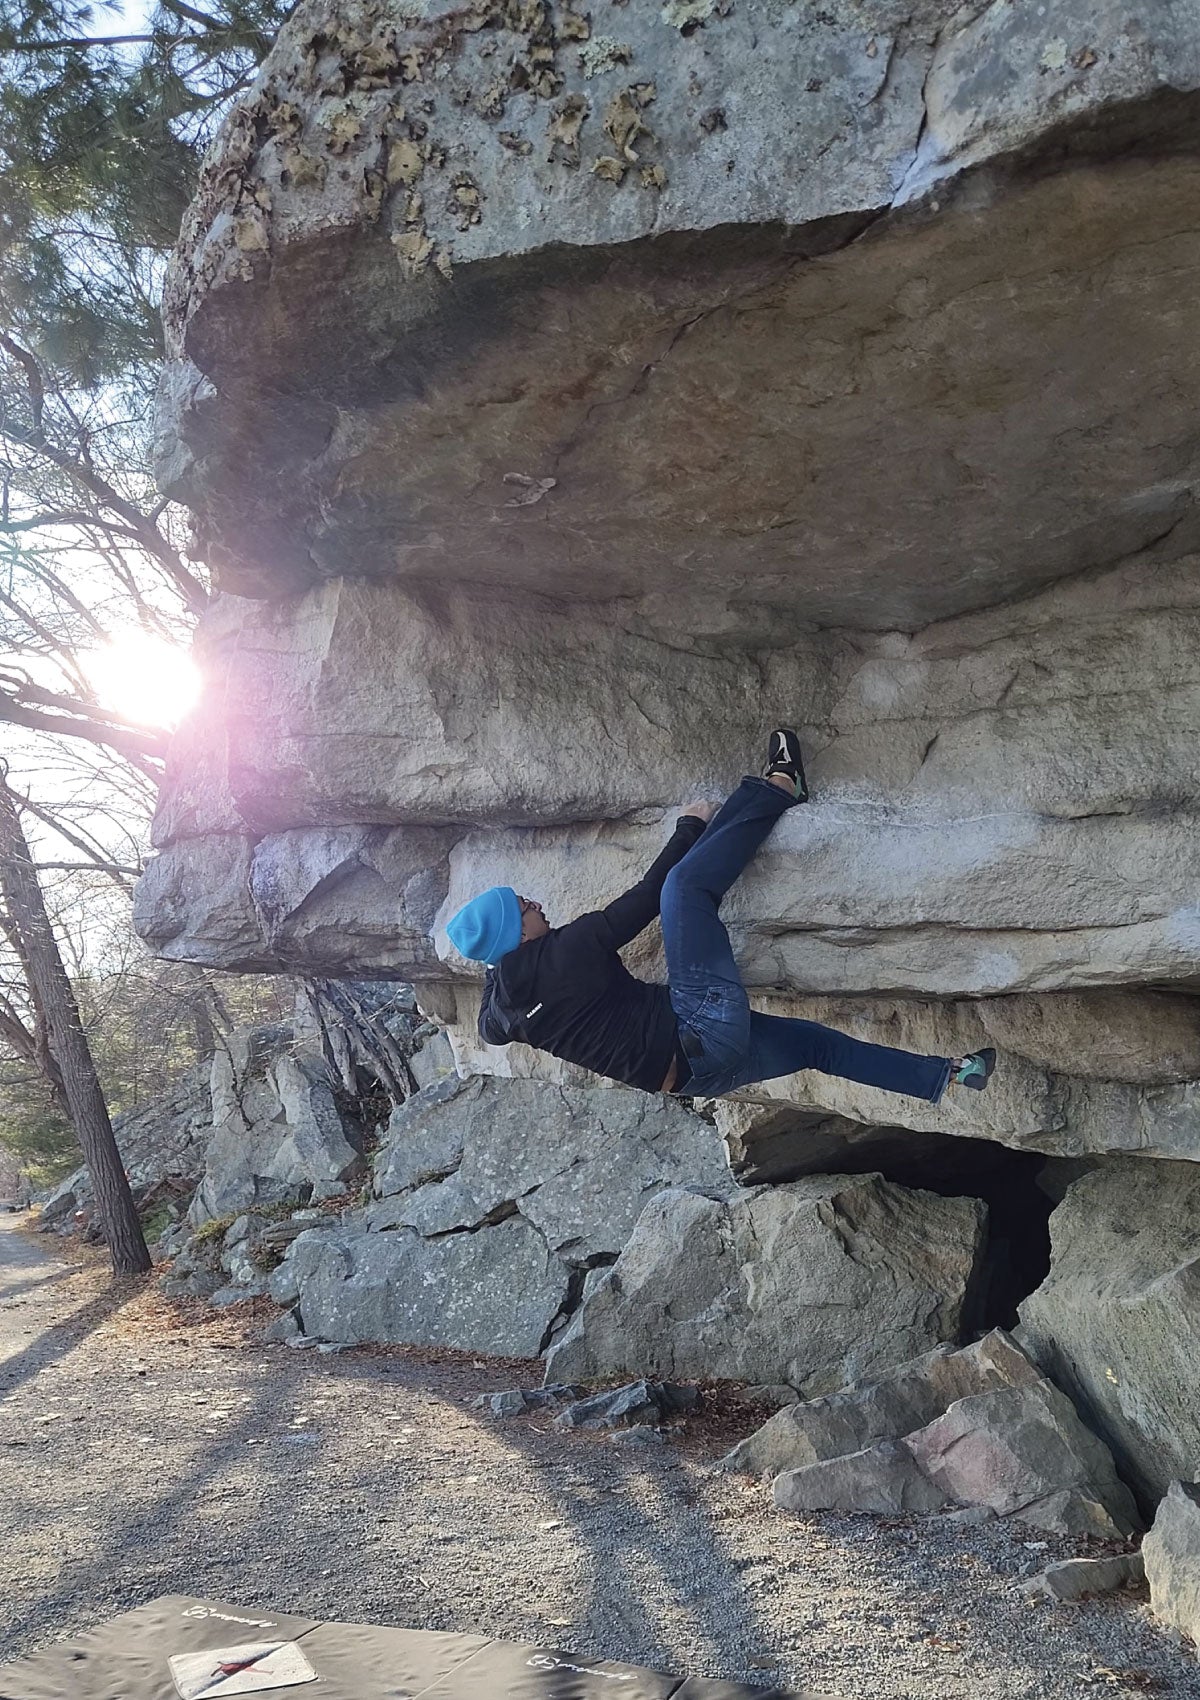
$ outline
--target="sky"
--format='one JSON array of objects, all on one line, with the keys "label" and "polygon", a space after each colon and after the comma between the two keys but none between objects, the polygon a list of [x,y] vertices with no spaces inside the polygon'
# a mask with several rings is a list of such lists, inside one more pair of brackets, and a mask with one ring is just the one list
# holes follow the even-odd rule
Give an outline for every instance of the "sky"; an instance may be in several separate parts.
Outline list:
[{"label": "sky", "polygon": [[97,7],[87,34],[92,35],[105,35],[113,33],[114,22],[119,18],[124,28],[123,33],[134,33],[141,30],[147,22],[152,8],[146,0],[125,0],[112,9]]}]

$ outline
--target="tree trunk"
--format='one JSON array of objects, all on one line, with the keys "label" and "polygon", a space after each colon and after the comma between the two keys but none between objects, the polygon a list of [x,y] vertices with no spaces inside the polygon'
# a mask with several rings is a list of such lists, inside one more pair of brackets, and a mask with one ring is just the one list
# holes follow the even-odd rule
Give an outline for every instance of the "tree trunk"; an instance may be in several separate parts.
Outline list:
[{"label": "tree trunk", "polygon": [[2,764],[0,764],[0,889],[10,922],[21,939],[21,952],[33,1001],[42,1019],[51,1060],[56,1066],[68,1111],[92,1180],[115,1274],[139,1274],[149,1271],[151,1262],[72,989],[49,920],[32,858]]}]

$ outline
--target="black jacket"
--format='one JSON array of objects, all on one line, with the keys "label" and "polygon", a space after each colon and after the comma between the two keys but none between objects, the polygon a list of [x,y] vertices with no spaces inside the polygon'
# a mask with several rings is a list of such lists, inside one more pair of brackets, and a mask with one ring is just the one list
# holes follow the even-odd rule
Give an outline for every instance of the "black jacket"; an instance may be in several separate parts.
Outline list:
[{"label": "black jacket", "polygon": [[670,841],[639,883],[607,906],[507,953],[487,974],[479,1022],[480,1037],[491,1046],[520,1041],[610,1078],[647,1091],[659,1092],[676,1054],[677,1028],[667,989],[630,976],[617,953],[657,917],[663,881],[704,831],[704,823],[696,816],[680,816]]}]

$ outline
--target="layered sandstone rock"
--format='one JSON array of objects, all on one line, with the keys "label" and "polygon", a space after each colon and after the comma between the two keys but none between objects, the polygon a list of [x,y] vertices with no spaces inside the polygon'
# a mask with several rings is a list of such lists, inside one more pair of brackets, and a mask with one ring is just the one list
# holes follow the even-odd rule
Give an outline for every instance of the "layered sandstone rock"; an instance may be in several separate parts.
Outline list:
[{"label": "layered sandstone rock", "polygon": [[444,977],[459,972],[433,922],[482,881],[514,879],[567,913],[622,885],[649,855],[683,782],[728,787],[780,714],[803,725],[820,802],[782,825],[732,909],[749,982],[765,991],[973,996],[1194,978],[1196,832],[1168,811],[1191,808],[1198,685],[1189,387],[1197,44],[1183,8],[1060,7],[1044,14],[944,0],[805,8],[633,7],[607,31],[570,7],[512,0],[449,12],[313,0],[298,10],[215,151],[186,227],[166,301],[171,363],[161,411],[163,479],[193,507],[223,587],[272,599],[218,605],[203,639],[209,698],[178,744],[138,915],[156,949],[213,964]]},{"label": "layered sandstone rock", "polygon": [[830,0],[829,6],[636,5],[613,19],[540,0],[482,0],[465,8],[312,0],[298,9],[217,147],[186,225],[165,312],[173,360],[161,425],[161,474],[200,514],[207,548],[230,588],[271,596],[349,573],[549,591],[575,598],[694,595],[792,605],[823,625],[904,626],[991,603],[1140,548],[1183,517],[1193,453],[1188,375],[1199,356],[1183,325],[1191,301],[1193,166],[1187,152],[1200,57],[1189,8],[1072,1],[1040,12],[952,0]]}]

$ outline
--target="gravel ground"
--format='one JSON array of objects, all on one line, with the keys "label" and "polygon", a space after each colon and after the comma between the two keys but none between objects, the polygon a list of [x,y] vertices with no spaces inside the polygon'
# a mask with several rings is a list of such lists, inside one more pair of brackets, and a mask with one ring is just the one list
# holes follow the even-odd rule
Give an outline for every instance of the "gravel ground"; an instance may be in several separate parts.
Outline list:
[{"label": "gravel ground", "polygon": [[467,1357],[369,1349],[324,1355],[256,1344],[262,1314],[173,1306],[139,1283],[113,1283],[101,1262],[62,1263],[57,1247],[0,1217],[0,1662],[170,1591],[329,1617],[531,1640],[597,1656],[858,1700],[1075,1700],[1096,1694],[1200,1698],[1197,1658],[1152,1623],[1142,1595],[1069,1607],[1027,1604],[1019,1579],[1077,1547],[1011,1526],[787,1515],[774,1511],[762,1486],[708,1471],[746,1415],[733,1404],[661,1446],[555,1433],[543,1417],[495,1421],[469,1409],[473,1394],[534,1381],[534,1366],[474,1363]]}]

